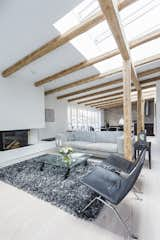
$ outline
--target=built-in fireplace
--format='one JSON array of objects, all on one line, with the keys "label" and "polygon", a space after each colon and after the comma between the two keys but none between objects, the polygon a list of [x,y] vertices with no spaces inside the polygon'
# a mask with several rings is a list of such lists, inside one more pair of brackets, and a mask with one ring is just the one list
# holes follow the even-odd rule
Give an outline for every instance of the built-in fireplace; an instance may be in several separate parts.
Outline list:
[{"label": "built-in fireplace", "polygon": [[0,131],[0,151],[10,150],[13,149],[21,147],[28,146],[28,134],[29,130],[13,130],[11,131]]}]

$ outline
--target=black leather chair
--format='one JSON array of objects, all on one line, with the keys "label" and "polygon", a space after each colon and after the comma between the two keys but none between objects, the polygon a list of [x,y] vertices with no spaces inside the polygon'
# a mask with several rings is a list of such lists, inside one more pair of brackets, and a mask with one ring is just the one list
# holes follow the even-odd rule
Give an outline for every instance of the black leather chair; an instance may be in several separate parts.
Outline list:
[{"label": "black leather chair", "polygon": [[140,173],[144,163],[146,150],[145,148],[141,153],[139,157],[139,160],[136,166],[129,174],[119,173],[118,174],[102,167],[97,167],[91,172],[85,176],[81,179],[81,183],[85,185],[95,192],[97,193],[97,197],[94,198],[82,211],[83,212],[95,201],[97,200],[101,202],[107,206],[112,209],[121,222],[131,238],[136,239],[138,239],[136,235],[132,234],[127,225],[123,220],[117,210],[115,206],[119,204],[125,197],[133,187]]},{"label": "black leather chair", "polygon": [[[126,159],[117,155],[111,154],[112,155],[108,156],[104,162],[107,165],[107,169],[114,172],[118,173],[122,175],[122,171],[123,172],[127,174],[131,173],[131,171],[135,168],[137,164],[140,159],[140,158],[135,159],[135,161],[134,162],[126,160]],[[135,184],[133,187],[134,192],[136,196],[137,200],[143,200],[136,194],[141,193],[141,194],[144,193],[140,190],[138,188]],[[146,147],[142,147],[144,148],[140,150],[142,150]]]},{"label": "black leather chair", "polygon": [[126,159],[117,155],[111,154],[111,155],[107,157],[104,161],[104,162],[108,167],[108,169],[114,172],[120,172],[122,171],[128,174],[135,168],[139,160],[139,158],[135,161],[134,162],[126,160]]}]

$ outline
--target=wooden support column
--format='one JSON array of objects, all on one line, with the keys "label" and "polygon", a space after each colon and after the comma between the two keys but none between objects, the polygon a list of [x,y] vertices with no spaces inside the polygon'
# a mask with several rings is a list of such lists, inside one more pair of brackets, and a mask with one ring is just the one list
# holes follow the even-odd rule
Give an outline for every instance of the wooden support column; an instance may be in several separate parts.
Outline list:
[{"label": "wooden support column", "polygon": [[142,104],[142,132],[145,128],[145,115],[144,111],[145,105],[145,100],[143,99],[141,100]]},{"label": "wooden support column", "polygon": [[142,92],[143,91],[139,90],[137,92],[137,137],[138,135],[142,129],[143,128],[142,125]]},{"label": "wooden support column", "polygon": [[132,112],[131,107],[132,109],[131,100],[131,61],[129,60],[127,60],[123,62],[123,89],[124,93],[123,98],[123,105],[124,123],[124,156],[127,160],[132,161],[132,143],[131,128],[132,116]]}]

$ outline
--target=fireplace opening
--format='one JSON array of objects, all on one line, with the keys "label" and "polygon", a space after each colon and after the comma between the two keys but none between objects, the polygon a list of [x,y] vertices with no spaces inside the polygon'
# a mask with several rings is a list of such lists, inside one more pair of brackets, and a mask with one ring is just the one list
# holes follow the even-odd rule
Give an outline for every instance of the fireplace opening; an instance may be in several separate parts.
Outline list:
[{"label": "fireplace opening", "polygon": [[14,130],[10,131],[0,131],[0,151],[2,151],[14,149],[27,146],[29,145],[28,142],[28,134],[29,130]]}]

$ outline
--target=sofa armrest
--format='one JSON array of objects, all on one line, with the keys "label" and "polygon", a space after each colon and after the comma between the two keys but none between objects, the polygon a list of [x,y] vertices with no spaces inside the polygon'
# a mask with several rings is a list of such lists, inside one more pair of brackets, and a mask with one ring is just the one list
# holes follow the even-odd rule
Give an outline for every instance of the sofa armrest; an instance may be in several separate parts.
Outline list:
[{"label": "sofa armrest", "polygon": [[124,152],[124,137],[122,136],[120,137],[118,137],[117,140],[117,151],[119,154],[123,154]]},{"label": "sofa armrest", "polygon": [[[122,137],[118,137],[117,140],[117,151],[119,154],[123,154],[124,152],[124,136],[120,136]],[[135,152],[133,151],[135,140],[135,136],[132,136],[132,152]]]}]

